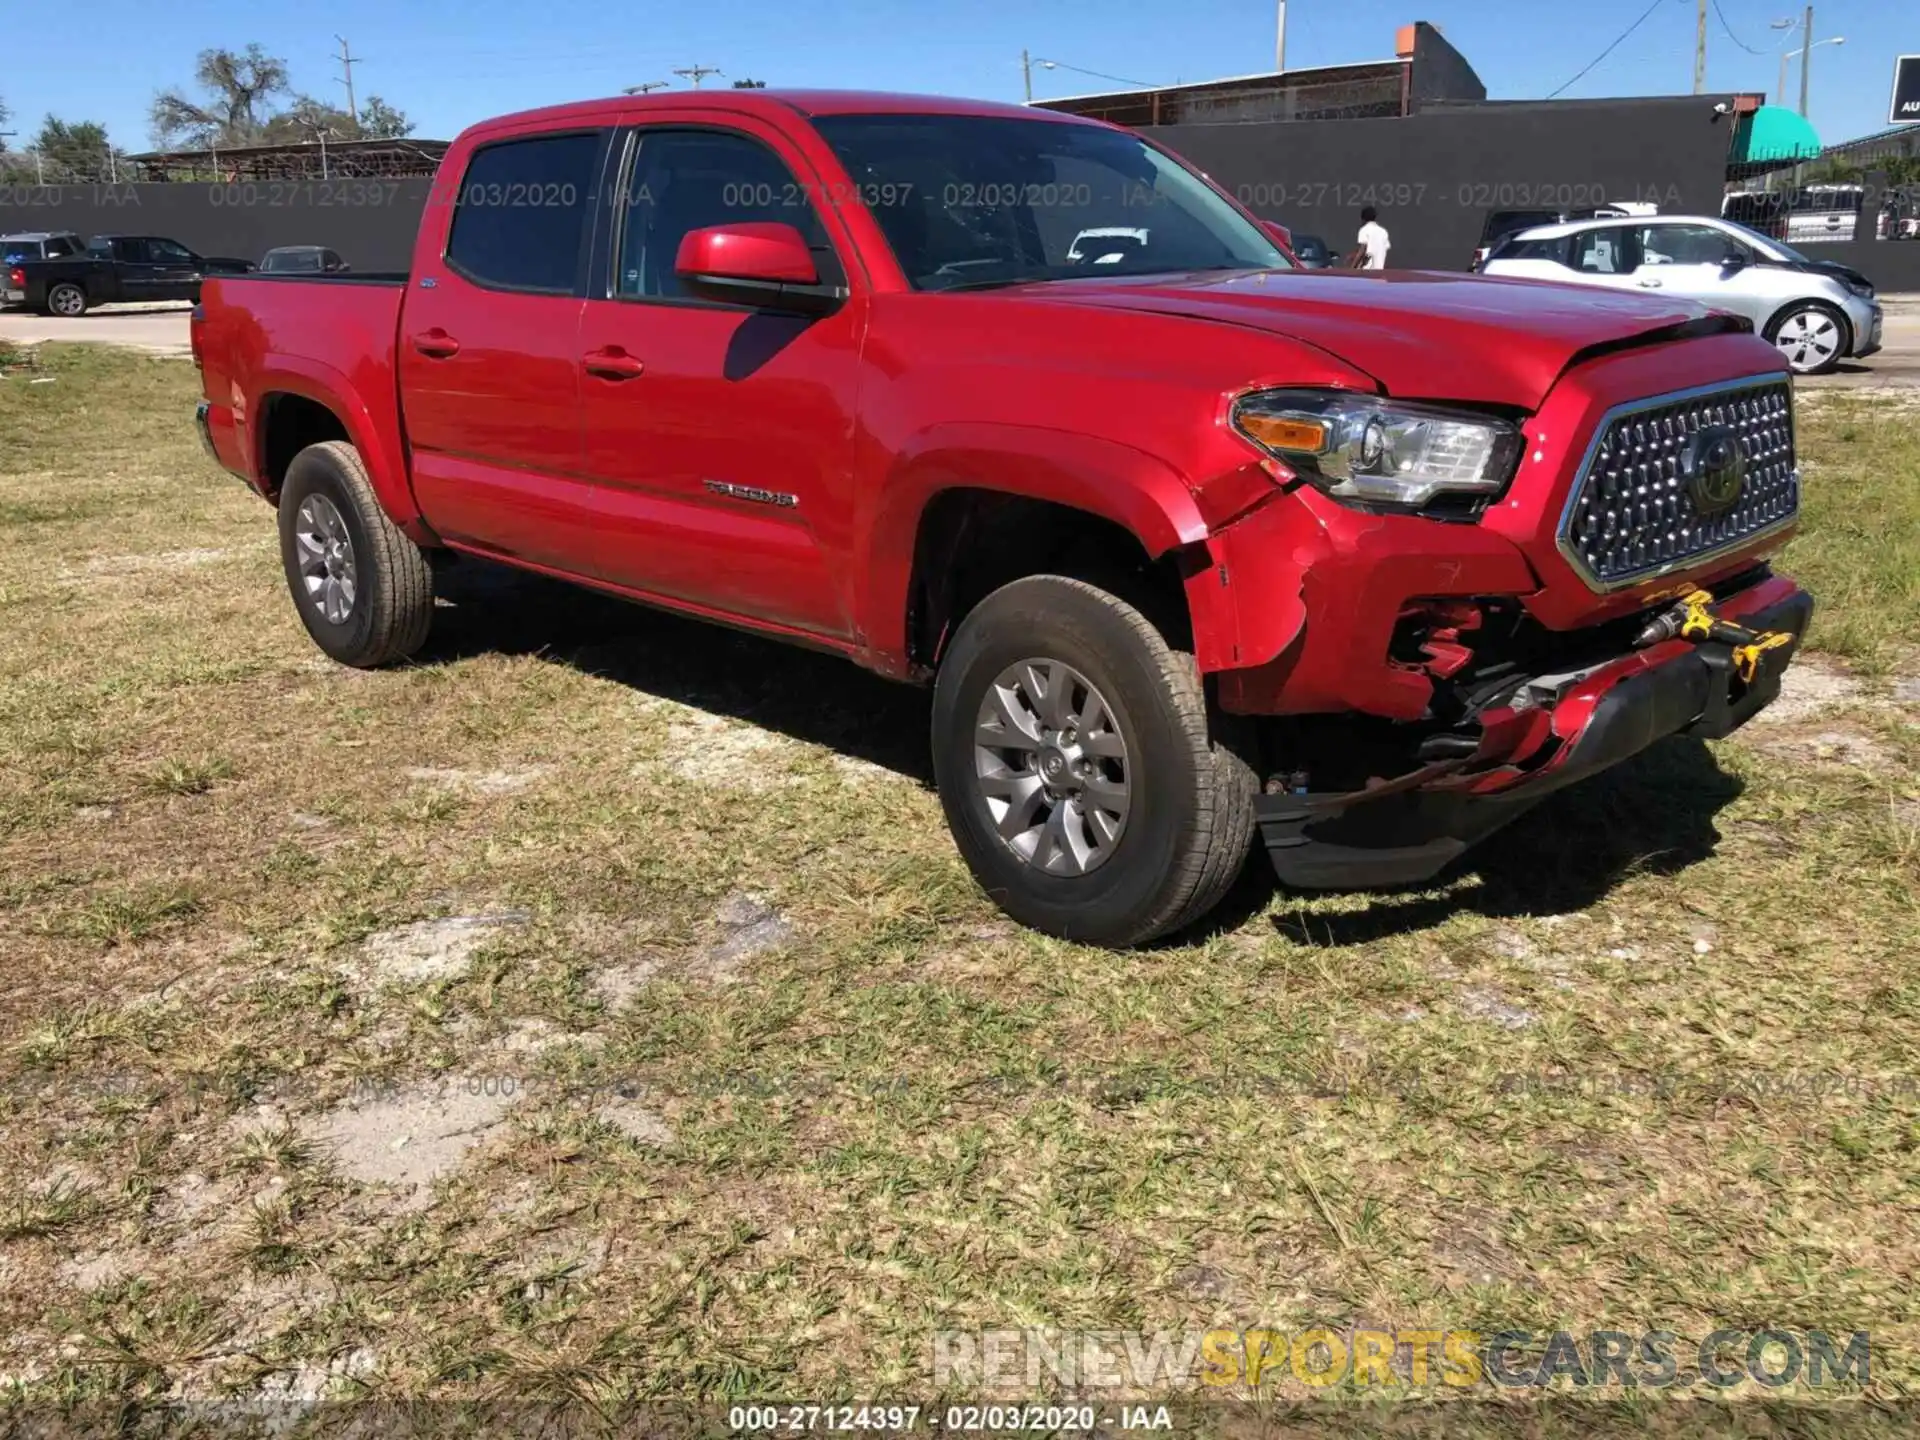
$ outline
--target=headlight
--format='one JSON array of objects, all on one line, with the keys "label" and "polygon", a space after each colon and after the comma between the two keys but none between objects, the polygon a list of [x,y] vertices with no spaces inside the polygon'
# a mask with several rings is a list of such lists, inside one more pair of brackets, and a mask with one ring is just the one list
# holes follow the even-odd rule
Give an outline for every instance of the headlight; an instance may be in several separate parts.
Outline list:
[{"label": "headlight", "polygon": [[1519,429],[1503,420],[1468,412],[1385,400],[1345,391],[1282,390],[1253,393],[1234,402],[1230,417],[1235,428],[1256,446],[1291,465],[1300,475],[1335,498],[1416,508],[1442,493],[1499,494],[1511,479],[1524,442]]},{"label": "headlight", "polygon": [[1842,277],[1842,283],[1845,289],[1856,297],[1870,300],[1874,298],[1875,290],[1871,283],[1857,281],[1850,277]]}]

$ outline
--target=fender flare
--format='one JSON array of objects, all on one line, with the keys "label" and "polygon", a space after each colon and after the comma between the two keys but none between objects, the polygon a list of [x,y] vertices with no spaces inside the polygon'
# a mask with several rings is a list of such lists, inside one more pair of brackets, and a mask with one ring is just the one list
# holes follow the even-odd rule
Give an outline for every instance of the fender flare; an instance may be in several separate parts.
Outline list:
[{"label": "fender flare", "polygon": [[266,426],[254,419],[265,420],[264,405],[276,395],[291,394],[319,403],[340,419],[366,468],[378,499],[391,520],[416,540],[423,538],[421,516],[409,483],[406,457],[398,436],[398,415],[390,405],[388,414],[378,417],[345,374],[321,362],[301,357],[277,356],[256,375],[246,409],[246,452],[255,488],[266,494]]},{"label": "fender flare", "polygon": [[[918,530],[927,507],[940,493],[955,489],[983,490],[1062,505],[1111,521],[1135,537],[1151,559],[1207,542],[1210,531],[1189,483],[1172,465],[1152,454],[1115,441],[1071,431],[996,422],[959,422],[928,427],[901,446],[882,483],[872,493],[857,528],[865,549],[855,558],[853,612],[857,619],[864,661],[885,674],[907,675],[907,619]],[[1197,641],[1213,616],[1202,612],[1227,603],[1212,588],[1189,580],[1187,587]]]}]

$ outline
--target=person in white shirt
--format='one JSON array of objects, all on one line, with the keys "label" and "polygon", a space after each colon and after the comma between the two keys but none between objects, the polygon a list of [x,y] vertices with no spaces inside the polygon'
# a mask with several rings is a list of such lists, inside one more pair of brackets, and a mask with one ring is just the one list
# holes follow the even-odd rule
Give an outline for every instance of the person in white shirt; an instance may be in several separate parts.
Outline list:
[{"label": "person in white shirt", "polygon": [[1362,224],[1357,235],[1357,247],[1348,261],[1353,268],[1380,270],[1386,268],[1387,258],[1391,243],[1388,231],[1378,223],[1376,210],[1369,205],[1361,211]]}]

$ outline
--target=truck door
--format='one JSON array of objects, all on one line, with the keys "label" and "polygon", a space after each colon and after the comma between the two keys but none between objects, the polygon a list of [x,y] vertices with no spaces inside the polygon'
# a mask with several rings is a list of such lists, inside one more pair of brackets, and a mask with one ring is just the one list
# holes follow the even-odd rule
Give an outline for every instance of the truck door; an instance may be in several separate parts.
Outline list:
[{"label": "truck door", "polygon": [[416,498],[429,524],[447,539],[570,574],[591,575],[595,533],[593,491],[579,473],[579,330],[583,277],[597,188],[611,129],[588,118],[566,130],[532,128],[486,136],[473,150],[445,193],[437,187],[423,223],[423,243],[401,311],[398,371]]},{"label": "truck door", "polygon": [[833,638],[850,634],[849,605],[839,582],[850,546],[852,417],[865,303],[858,288],[829,314],[797,315],[690,295],[673,268],[681,240],[691,230],[725,224],[777,222],[795,226],[809,243],[822,282],[844,286],[857,263],[815,173],[776,129],[745,117],[691,109],[653,113],[631,132],[606,270],[595,276],[580,330],[583,466],[597,492],[602,570],[623,585],[732,615]]},{"label": "truck door", "polygon": [[202,274],[201,259],[178,242],[163,238],[147,238],[149,299],[191,301],[197,300]]}]

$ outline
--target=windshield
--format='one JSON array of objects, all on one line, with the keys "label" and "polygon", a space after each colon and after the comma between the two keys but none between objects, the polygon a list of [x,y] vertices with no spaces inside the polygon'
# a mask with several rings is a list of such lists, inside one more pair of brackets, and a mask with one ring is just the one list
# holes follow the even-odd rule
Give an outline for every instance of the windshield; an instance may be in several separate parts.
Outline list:
[{"label": "windshield", "polygon": [[1764,254],[1781,259],[1802,262],[1807,260],[1806,256],[1781,240],[1766,235],[1738,222],[1723,221],[1731,228],[1737,231]]},{"label": "windshield", "polygon": [[820,117],[815,124],[848,170],[859,198],[870,208],[911,285],[920,290],[979,288],[1036,281],[1203,270],[1288,268],[1288,261],[1271,239],[1195,174],[1130,133],[1087,125],[999,116],[876,114]]}]

